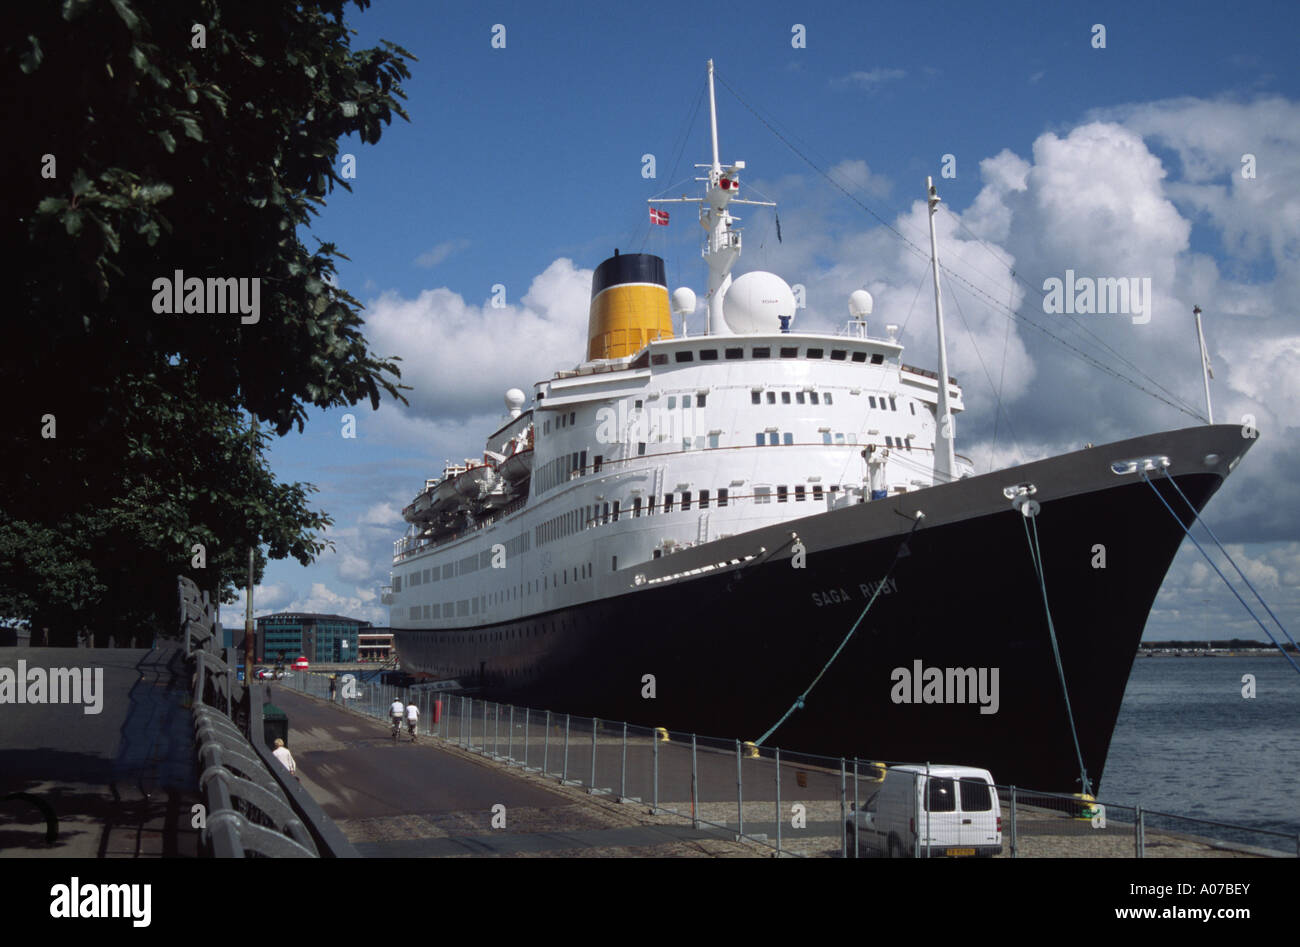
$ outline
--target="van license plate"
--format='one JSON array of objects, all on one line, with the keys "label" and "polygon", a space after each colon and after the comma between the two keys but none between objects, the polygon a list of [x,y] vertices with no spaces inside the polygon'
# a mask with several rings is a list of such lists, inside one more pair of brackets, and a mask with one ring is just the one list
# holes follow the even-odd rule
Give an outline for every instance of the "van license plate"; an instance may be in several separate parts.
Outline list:
[{"label": "van license plate", "polygon": [[951,856],[975,856],[975,848],[948,848],[946,851],[946,855]]}]

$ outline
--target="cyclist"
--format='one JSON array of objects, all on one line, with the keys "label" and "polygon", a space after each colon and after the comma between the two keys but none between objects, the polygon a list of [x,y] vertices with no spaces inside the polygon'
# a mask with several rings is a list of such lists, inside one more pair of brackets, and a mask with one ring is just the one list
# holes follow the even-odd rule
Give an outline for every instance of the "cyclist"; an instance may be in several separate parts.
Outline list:
[{"label": "cyclist", "polygon": [[399,697],[395,697],[389,711],[392,722],[392,727],[394,739],[400,731],[401,724],[405,713],[405,705]]},{"label": "cyclist", "polygon": [[416,742],[416,728],[419,716],[419,711],[417,705],[412,700],[406,707],[406,717],[408,725],[408,730],[411,738],[411,742]]}]

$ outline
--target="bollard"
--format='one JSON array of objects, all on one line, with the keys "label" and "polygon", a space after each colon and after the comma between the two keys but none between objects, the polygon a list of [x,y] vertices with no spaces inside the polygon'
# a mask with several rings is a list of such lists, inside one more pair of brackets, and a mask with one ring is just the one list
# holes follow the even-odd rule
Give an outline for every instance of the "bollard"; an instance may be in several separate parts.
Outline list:
[{"label": "bollard", "polygon": [[776,817],[776,857],[780,857],[782,849],[782,827],[783,815],[781,809],[780,780],[780,763],[779,748],[774,748],[774,757],[776,769],[775,785],[776,805],[775,813]]},{"label": "bollard", "polygon": [[621,803],[626,797],[626,768],[627,746],[627,723],[623,721],[622,730],[622,754],[620,784],[620,794],[619,798]]}]

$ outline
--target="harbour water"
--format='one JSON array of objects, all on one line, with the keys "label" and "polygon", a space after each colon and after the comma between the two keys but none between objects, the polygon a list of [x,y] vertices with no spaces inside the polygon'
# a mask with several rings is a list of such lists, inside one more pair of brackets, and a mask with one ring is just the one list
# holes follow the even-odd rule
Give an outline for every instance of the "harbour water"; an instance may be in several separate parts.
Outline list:
[{"label": "harbour water", "polygon": [[[1098,797],[1116,804],[1139,803],[1147,809],[1289,833],[1300,833],[1300,676],[1283,657],[1137,657],[1127,686]],[[1255,675],[1256,697],[1243,697],[1243,675]],[[1282,839],[1255,843],[1294,849]]]}]

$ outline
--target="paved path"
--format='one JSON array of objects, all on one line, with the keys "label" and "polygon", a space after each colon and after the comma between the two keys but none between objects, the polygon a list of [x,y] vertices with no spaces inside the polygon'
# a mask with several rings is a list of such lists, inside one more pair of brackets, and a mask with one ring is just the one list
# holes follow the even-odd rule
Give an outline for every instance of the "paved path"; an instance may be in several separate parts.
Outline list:
[{"label": "paved path", "polygon": [[[619,804],[509,769],[454,748],[437,745],[435,738],[393,744],[387,724],[281,687],[272,687],[271,702],[287,711],[291,746],[304,786],[359,850],[367,856],[416,857],[467,855],[653,855],[676,854],[748,856],[764,853],[756,845],[735,842],[721,833],[658,823],[637,806]],[[505,827],[493,827],[494,806],[504,806]]]}]

